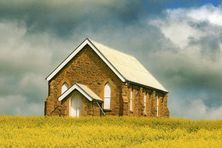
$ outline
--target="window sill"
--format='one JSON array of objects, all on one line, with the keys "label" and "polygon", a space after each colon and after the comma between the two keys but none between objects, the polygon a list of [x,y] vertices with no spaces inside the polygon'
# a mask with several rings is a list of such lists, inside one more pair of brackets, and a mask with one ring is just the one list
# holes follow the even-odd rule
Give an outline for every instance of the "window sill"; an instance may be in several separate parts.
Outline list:
[{"label": "window sill", "polygon": [[104,112],[111,112],[113,110],[109,109],[104,109],[103,108]]}]

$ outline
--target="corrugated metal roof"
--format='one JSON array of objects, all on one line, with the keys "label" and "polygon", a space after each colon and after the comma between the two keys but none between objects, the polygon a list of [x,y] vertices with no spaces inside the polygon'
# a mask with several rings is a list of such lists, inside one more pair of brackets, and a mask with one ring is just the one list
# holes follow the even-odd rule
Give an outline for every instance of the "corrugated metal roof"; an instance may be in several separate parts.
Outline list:
[{"label": "corrugated metal roof", "polygon": [[102,101],[102,99],[89,88],[85,85],[78,83],[76,83],[79,87],[83,89],[89,96],[92,96],[90,97],[96,100]]},{"label": "corrugated metal roof", "polygon": [[89,45],[95,52],[108,66],[120,79],[123,82],[128,81],[136,83],[150,87],[167,92],[168,92],[155,78],[135,57],[129,55],[119,51],[111,48],[95,41],[90,40],[87,38],[57,67],[53,72],[48,75],[46,79],[49,81],[70,61],[73,57],[87,45]]},{"label": "corrugated metal roof", "polygon": [[111,48],[95,41],[91,40],[90,40],[95,46],[107,59],[120,73],[126,80],[141,84],[147,86],[151,87],[168,92],[148,70],[134,57],[119,51]]},{"label": "corrugated metal roof", "polygon": [[76,90],[82,94],[84,96],[90,101],[95,100],[102,101],[102,99],[89,88],[85,85],[77,83],[76,83],[72,86],[59,97],[58,100],[60,101],[64,99],[69,95],[75,90]]}]

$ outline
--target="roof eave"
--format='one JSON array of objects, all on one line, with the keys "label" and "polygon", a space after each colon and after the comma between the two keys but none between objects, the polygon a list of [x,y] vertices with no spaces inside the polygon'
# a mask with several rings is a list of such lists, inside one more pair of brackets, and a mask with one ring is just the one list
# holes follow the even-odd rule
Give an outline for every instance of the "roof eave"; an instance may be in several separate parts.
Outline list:
[{"label": "roof eave", "polygon": [[84,96],[90,101],[94,101],[94,100],[103,102],[101,101],[104,101],[100,98],[95,98],[93,97],[89,94],[80,86],[76,83],[66,91],[59,97],[58,96],[58,101],[61,101],[68,97],[74,90],[76,90],[82,94]]},{"label": "roof eave", "polygon": [[[77,46],[74,50],[74,51],[71,52],[58,66],[45,78],[48,82],[49,81],[64,67],[78,52],[76,53],[74,53],[78,50],[76,49],[81,49],[86,45],[88,44],[86,44],[89,39],[87,38]],[[73,57],[71,56],[74,55]]]},{"label": "roof eave", "polygon": [[87,45],[89,45],[96,53],[108,66],[119,78],[122,82],[125,82],[126,79],[123,76],[112,64],[98,49],[90,40],[91,39],[87,38],[71,53],[71,54],[56,67],[45,79],[48,81],[50,81],[61,69],[65,67],[65,66],[71,59],[75,57],[75,55],[79,52]]},{"label": "roof eave", "polygon": [[137,85],[148,88],[155,89],[155,90],[163,92],[167,94],[168,92],[169,94],[169,91],[160,89],[150,86],[139,83],[127,80],[126,81],[126,82]]}]

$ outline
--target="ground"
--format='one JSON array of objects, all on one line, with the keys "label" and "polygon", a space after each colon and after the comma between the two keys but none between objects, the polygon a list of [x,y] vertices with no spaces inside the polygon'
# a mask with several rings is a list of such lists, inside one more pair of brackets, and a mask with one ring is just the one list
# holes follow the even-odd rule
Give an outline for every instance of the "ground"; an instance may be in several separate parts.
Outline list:
[{"label": "ground", "polygon": [[212,121],[192,120],[169,118],[156,118],[134,117],[83,117],[79,118],[61,117],[23,117],[1,116],[0,119],[0,147],[222,147],[222,120]]}]

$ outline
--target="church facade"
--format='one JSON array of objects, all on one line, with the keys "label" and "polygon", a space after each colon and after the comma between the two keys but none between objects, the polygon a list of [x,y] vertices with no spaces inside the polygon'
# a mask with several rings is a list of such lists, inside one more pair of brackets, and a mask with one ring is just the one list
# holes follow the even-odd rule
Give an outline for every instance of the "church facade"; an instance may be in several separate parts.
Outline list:
[{"label": "church facade", "polygon": [[89,39],[85,39],[59,66],[48,75],[46,79],[48,82],[48,95],[45,101],[45,105],[44,114],[47,116],[55,115],[62,116],[70,116],[74,117],[85,116],[102,116],[106,115],[127,116],[169,117],[169,112],[167,104],[168,98],[168,92],[156,79],[137,59],[132,56],[111,48]]}]

